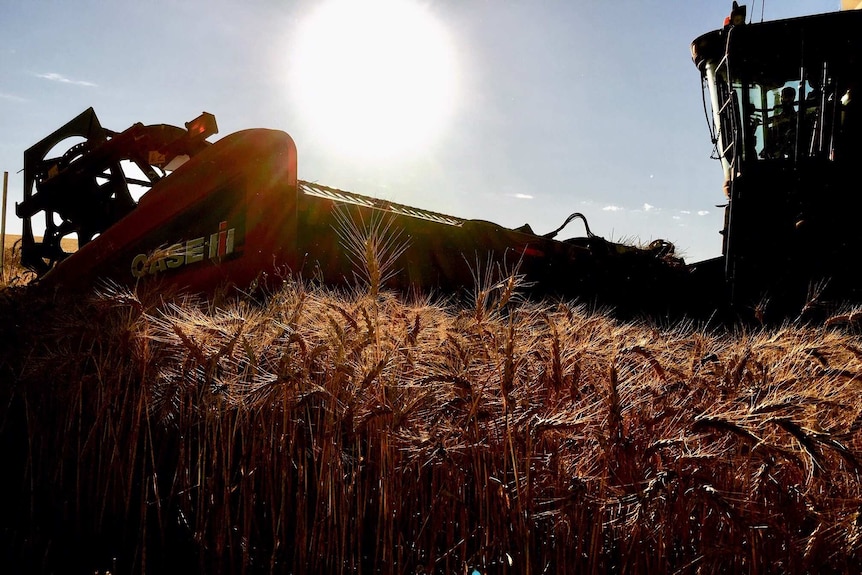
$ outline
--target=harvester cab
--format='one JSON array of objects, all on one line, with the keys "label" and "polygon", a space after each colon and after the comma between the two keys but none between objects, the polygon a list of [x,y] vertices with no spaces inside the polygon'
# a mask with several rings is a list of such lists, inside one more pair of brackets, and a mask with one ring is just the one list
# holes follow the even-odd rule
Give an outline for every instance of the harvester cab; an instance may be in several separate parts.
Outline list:
[{"label": "harvester cab", "polygon": [[723,167],[727,199],[723,237],[724,275],[732,304],[745,307],[767,301],[775,308],[786,309],[817,297],[833,300],[859,300],[862,293],[862,270],[858,265],[862,239],[858,229],[862,203],[860,184],[860,120],[862,99],[862,10],[846,11],[761,23],[745,23],[745,7],[735,5],[723,28],[698,37],[691,45],[693,59],[702,75],[708,120],[717,156]]}]

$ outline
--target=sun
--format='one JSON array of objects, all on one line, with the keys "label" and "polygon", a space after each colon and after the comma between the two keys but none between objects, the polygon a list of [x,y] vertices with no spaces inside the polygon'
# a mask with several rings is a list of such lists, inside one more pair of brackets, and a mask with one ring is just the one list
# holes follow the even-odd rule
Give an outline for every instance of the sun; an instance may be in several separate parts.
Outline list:
[{"label": "sun", "polygon": [[291,89],[303,122],[319,141],[329,149],[359,159],[387,159],[421,152],[442,132],[453,112],[456,96],[457,74],[453,47],[445,30],[427,8],[412,0],[330,0],[315,9],[301,25],[292,48]]}]

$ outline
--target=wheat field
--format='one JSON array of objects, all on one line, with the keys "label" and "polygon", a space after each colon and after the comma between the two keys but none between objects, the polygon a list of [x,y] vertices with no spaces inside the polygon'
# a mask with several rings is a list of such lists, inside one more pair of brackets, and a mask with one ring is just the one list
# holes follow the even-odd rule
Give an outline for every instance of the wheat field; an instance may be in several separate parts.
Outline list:
[{"label": "wheat field", "polygon": [[368,284],[340,292],[288,278],[271,292],[238,294],[225,291],[206,301],[179,294],[136,292],[110,285],[86,297],[69,299],[12,281],[0,291],[3,348],[0,357],[0,434],[4,455],[2,525],[3,562],[24,572],[137,573],[857,573],[862,562],[862,487],[859,476],[862,445],[862,344],[851,313],[820,325],[707,329],[692,323],[669,326],[620,322],[570,303],[518,299],[515,278],[477,277],[477,286],[462,298],[438,299],[402,296]]}]

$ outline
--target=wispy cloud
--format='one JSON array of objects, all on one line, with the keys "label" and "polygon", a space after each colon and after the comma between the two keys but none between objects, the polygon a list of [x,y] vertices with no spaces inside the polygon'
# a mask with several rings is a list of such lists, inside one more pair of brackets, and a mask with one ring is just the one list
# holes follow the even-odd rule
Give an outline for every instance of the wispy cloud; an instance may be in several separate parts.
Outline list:
[{"label": "wispy cloud", "polygon": [[17,102],[23,102],[27,100],[22,97],[11,94],[0,92],[0,100],[12,101]]},{"label": "wispy cloud", "polygon": [[625,208],[619,206],[613,205],[609,205],[602,208],[603,211],[609,211],[614,212],[621,211]]},{"label": "wispy cloud", "polygon": [[96,87],[96,84],[88,81],[72,79],[57,73],[52,72],[48,73],[40,73],[36,74],[37,77],[51,81],[68,84],[90,87]]},{"label": "wispy cloud", "polygon": [[697,213],[697,215],[701,216],[705,216],[709,214],[710,212],[707,210],[699,210]]},{"label": "wispy cloud", "polygon": [[655,206],[652,205],[648,203],[644,203],[642,207],[643,211],[648,212],[655,209]]},{"label": "wispy cloud", "polygon": [[533,196],[528,194],[518,193],[514,193],[516,194],[511,194],[511,198],[512,197],[519,199],[532,199],[535,197]]}]

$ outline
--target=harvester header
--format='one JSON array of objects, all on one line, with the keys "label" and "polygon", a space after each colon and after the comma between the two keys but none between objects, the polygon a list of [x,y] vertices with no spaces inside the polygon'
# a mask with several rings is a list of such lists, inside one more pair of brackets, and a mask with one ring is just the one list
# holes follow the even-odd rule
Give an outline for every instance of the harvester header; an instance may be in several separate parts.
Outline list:
[{"label": "harvester header", "polygon": [[[444,294],[475,288],[479,277],[490,265],[500,273],[514,273],[536,294],[603,302],[613,300],[633,302],[632,310],[664,301],[668,287],[681,283],[657,278],[688,274],[670,244],[660,241],[643,248],[609,242],[592,234],[581,213],[568,218],[584,220],[586,236],[563,241],[554,239],[559,230],[539,236],[527,226],[511,230],[483,220],[470,220],[370,197],[298,179],[295,144],[285,132],[263,129],[240,130],[211,144],[205,139],[216,131],[215,117],[206,113],[182,127],[136,125],[118,133],[103,128],[91,108],[25,152],[26,199],[16,208],[25,222],[23,263],[40,274],[40,283],[65,290],[87,288],[105,280],[134,285],[153,281],[197,291],[210,291],[228,283],[241,287],[290,274],[331,284],[350,284],[362,275],[356,242],[374,242],[380,258],[391,256],[384,288]],[[69,136],[82,136],[86,139],[58,158],[44,158],[47,151]],[[41,211],[46,215],[46,234],[40,243],[33,235],[31,218]],[[62,251],[61,239],[77,236],[79,249],[72,254]],[[129,185],[149,188],[136,203]],[[145,178],[129,176],[129,168],[136,168]]]}]

